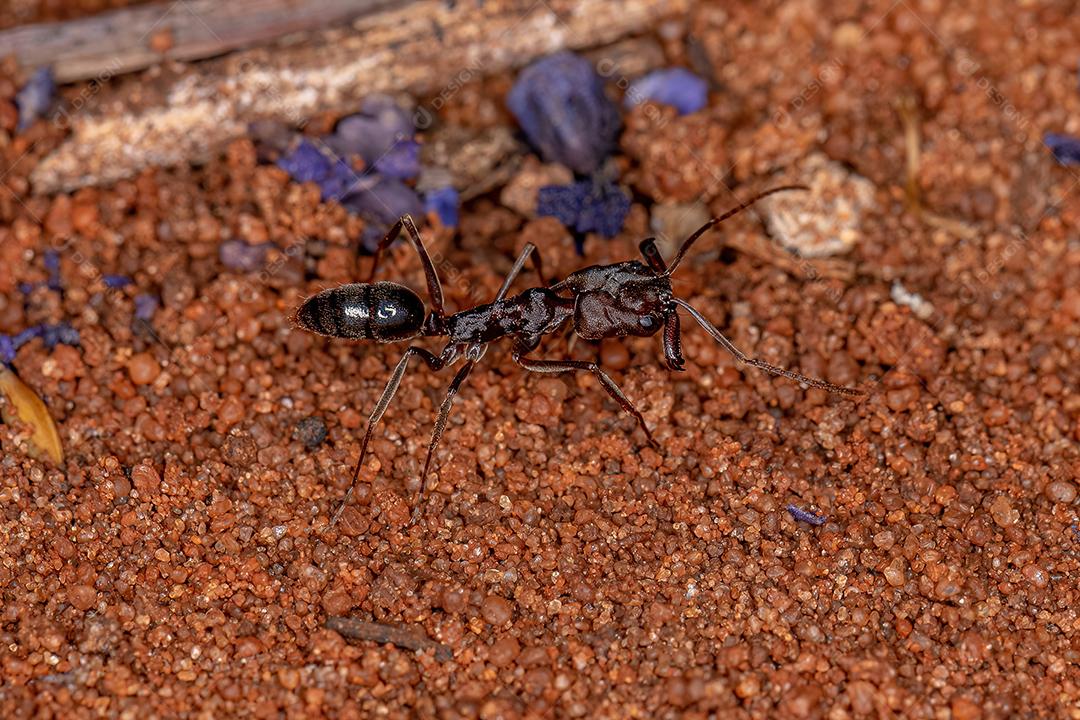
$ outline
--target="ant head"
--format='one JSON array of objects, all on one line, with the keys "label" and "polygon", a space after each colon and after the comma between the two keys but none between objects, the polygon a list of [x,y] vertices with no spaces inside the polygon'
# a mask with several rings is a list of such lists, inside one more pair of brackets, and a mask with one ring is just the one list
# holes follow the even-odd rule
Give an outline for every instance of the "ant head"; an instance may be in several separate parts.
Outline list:
[{"label": "ant head", "polygon": [[391,342],[409,339],[422,334],[425,318],[425,306],[419,296],[409,288],[390,282],[348,284],[325,290],[307,299],[295,314],[295,321],[303,329],[326,336],[349,339],[368,339],[383,342]]}]

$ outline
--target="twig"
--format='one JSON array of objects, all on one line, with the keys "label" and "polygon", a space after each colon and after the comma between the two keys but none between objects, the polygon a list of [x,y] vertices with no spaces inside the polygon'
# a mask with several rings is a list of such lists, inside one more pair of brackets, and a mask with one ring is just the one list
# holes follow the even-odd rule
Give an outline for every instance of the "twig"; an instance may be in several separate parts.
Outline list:
[{"label": "twig", "polygon": [[[229,141],[245,134],[251,121],[272,118],[295,124],[318,113],[355,111],[362,97],[374,93],[435,94],[431,107],[417,108],[418,117],[428,118],[466,83],[527,64],[535,58],[563,49],[595,48],[655,28],[662,18],[685,11],[690,0],[506,0],[496,3],[448,3],[443,0],[418,0],[410,4],[365,15],[349,25],[313,34],[299,43],[242,51],[177,71],[167,66],[147,72],[140,82],[108,81],[83,93],[89,96],[63,117],[73,133],[35,168],[30,178],[36,192],[51,193],[97,184],[107,184],[132,176],[147,166],[167,166],[207,160]],[[628,72],[615,60],[602,66],[613,74]]]},{"label": "twig", "polygon": [[385,644],[389,643],[410,650],[422,650],[434,648],[436,659],[442,662],[450,661],[453,656],[452,650],[447,646],[437,642],[411,629],[364,621],[349,617],[333,616],[327,618],[326,627],[348,638]]},{"label": "twig", "polygon": [[906,94],[898,102],[898,110],[904,130],[906,165],[905,200],[909,210],[927,225],[949,232],[966,239],[974,238],[978,234],[972,227],[960,220],[936,214],[925,207],[922,201],[918,178],[921,166],[921,131],[916,100],[912,94]]},{"label": "twig", "polygon": [[[292,0],[185,0],[181,2],[170,0],[108,12],[70,21],[33,24],[0,31],[0,48],[13,54],[21,66],[32,68],[49,64],[58,82],[64,83],[144,69],[167,59],[185,61],[202,59],[269,41],[287,34],[308,31],[347,21],[358,16],[401,3],[390,0],[307,0],[300,4]],[[168,38],[162,45],[154,42],[160,38]]]},{"label": "twig", "polygon": [[918,177],[921,164],[921,133],[915,96],[905,93],[898,102],[898,109],[904,129],[904,138],[906,162],[906,178],[905,191],[906,199],[909,209],[919,215],[921,208],[921,201]]}]

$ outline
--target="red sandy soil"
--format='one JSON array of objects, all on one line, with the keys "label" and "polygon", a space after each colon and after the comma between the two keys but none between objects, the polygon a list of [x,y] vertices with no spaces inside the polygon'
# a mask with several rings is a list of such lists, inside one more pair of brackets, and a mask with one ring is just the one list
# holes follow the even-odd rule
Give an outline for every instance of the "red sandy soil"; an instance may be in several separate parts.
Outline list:
[{"label": "red sandy soil", "polygon": [[[1079,37],[1070,4],[888,2],[707,6],[661,30],[670,62],[711,69],[719,88],[703,113],[658,123],[639,112],[628,119],[619,162],[641,193],[706,198],[714,214],[781,176],[797,180],[800,161],[819,150],[874,183],[876,208],[860,217],[860,238],[849,254],[826,261],[768,262],[766,253],[718,252],[723,242],[750,248],[765,235],[755,214],[733,219],[681,268],[676,287],[750,353],[869,393],[856,402],[739,367],[701,331],[684,322],[686,373],[665,370],[656,338],[594,344],[551,339],[546,356],[600,357],[647,418],[664,450],[656,452],[590,377],[529,377],[496,345],[461,393],[436,460],[438,482],[416,525],[406,528],[434,414],[450,376],[415,366],[383,420],[355,502],[335,528],[327,520],[348,483],[364,421],[403,347],[328,342],[291,327],[288,316],[311,291],[362,276],[354,242],[363,224],[271,166],[257,166],[252,144],[241,140],[205,168],[152,171],[115,187],[36,197],[25,179],[60,133],[43,122],[0,147],[0,333],[67,319],[82,333],[80,347],[26,345],[13,366],[55,417],[67,455],[63,469],[25,455],[25,427],[0,425],[0,714],[4,717],[829,717],[1001,718],[1078,716],[1080,643],[1077,478],[1080,473],[1080,200],[1075,169],[1058,167],[1040,141],[1043,131],[1080,130]],[[466,206],[459,234],[426,228],[428,246],[443,254],[449,304],[493,295],[523,241],[536,242],[553,273],[631,257],[648,230],[648,207],[636,203],[625,231],[611,242],[591,236],[582,259],[557,221],[525,219],[486,196]],[[443,112],[444,122],[508,121],[501,109],[506,77],[470,85]],[[325,626],[330,615],[405,628],[423,649],[347,639]],[[261,272],[233,274],[218,261],[218,244],[231,237],[278,243]],[[16,283],[44,281],[43,252],[62,238],[63,295],[39,287],[24,299]],[[402,245],[380,274],[423,288],[416,258]],[[135,293],[161,294],[152,327],[131,323]],[[0,134],[11,132],[14,78],[0,78]],[[908,194],[905,128],[916,126],[921,156]],[[921,317],[891,296],[895,282],[931,304]],[[821,527],[794,521],[788,502],[828,517]],[[102,273],[129,274],[135,285],[106,294]]]}]

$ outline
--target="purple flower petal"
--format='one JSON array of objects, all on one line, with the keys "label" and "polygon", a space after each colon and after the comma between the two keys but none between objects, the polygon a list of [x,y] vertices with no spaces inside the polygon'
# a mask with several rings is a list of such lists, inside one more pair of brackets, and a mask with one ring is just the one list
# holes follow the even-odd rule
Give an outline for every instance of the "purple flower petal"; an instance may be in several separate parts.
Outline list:
[{"label": "purple flower petal", "polygon": [[586,196],[575,227],[580,232],[594,231],[608,238],[616,236],[623,227],[631,205],[629,196],[613,184],[603,184],[596,187]]},{"label": "purple flower petal", "polygon": [[602,80],[587,60],[570,52],[564,51],[546,57],[529,66],[521,73],[507,97],[507,103],[529,140],[546,161],[561,163],[581,174],[588,174],[596,170],[613,150],[620,125],[619,111],[604,92]]},{"label": "purple flower petal", "polygon": [[420,172],[420,145],[413,139],[403,139],[394,143],[390,150],[376,160],[373,168],[384,176],[405,180],[415,178]]},{"label": "purple flower petal", "polygon": [[369,185],[365,183],[345,197],[341,202],[344,207],[371,222],[388,228],[403,215],[407,214],[418,217],[424,214],[424,205],[414,190],[397,179],[371,176],[373,182]]},{"label": "purple flower petal", "polygon": [[14,346],[17,349],[33,339],[42,336],[45,328],[45,325],[38,325],[26,329],[16,334],[13,339]]},{"label": "purple flower petal", "polygon": [[827,518],[803,509],[793,504],[789,504],[785,507],[795,520],[805,522],[812,525],[819,526],[827,523]]},{"label": "purple flower petal", "polygon": [[556,217],[565,227],[574,227],[581,212],[581,208],[584,200],[584,189],[588,182],[581,182],[563,186],[555,185],[541,187],[538,192],[537,215],[542,216]]},{"label": "purple flower petal", "polygon": [[331,160],[324,155],[310,140],[303,139],[292,152],[278,159],[277,165],[286,171],[297,182],[320,182],[331,170]]},{"label": "purple flower petal", "polygon": [[0,362],[8,364],[13,363],[16,357],[17,349],[14,344],[12,337],[5,334],[0,334]]},{"label": "purple flower petal", "polygon": [[135,296],[134,301],[135,310],[134,311],[134,318],[148,322],[151,321],[158,307],[158,298],[150,294],[143,293]]},{"label": "purple flower petal", "polygon": [[131,278],[127,276],[116,274],[105,274],[102,279],[104,284],[111,289],[117,289],[125,287],[133,282]]},{"label": "purple flower petal", "polygon": [[219,257],[222,263],[228,269],[239,272],[249,272],[259,269],[265,262],[270,243],[265,243],[257,245],[253,245],[239,239],[234,239],[222,243],[219,247]]},{"label": "purple flower petal", "polygon": [[457,228],[459,221],[459,213],[460,199],[457,190],[451,186],[447,186],[430,191],[425,196],[425,211],[429,213],[434,212],[443,226],[451,228]]},{"label": "purple flower petal", "polygon": [[361,178],[344,159],[338,159],[331,167],[328,173],[319,183],[321,191],[321,198],[324,202],[331,200],[339,201],[346,195],[353,191],[355,186],[361,182]]},{"label": "purple flower petal", "polygon": [[58,291],[62,289],[60,274],[60,258],[59,253],[55,250],[47,250],[44,256],[44,265],[49,274],[47,285],[51,290]]},{"label": "purple flower petal", "polygon": [[338,122],[333,134],[324,139],[334,152],[343,157],[360,155],[368,165],[373,164],[399,141],[413,138],[415,131],[411,115],[388,95],[372,95],[364,99],[360,112],[344,117]]},{"label": "purple flower petal", "polygon": [[1068,166],[1073,165],[1080,165],[1080,139],[1066,134],[1052,133],[1046,133],[1044,136],[1044,143],[1051,151],[1058,162],[1062,165]]},{"label": "purple flower petal", "polygon": [[389,226],[369,222],[361,233],[360,244],[361,249],[368,254],[373,254],[376,250],[380,242],[389,230]]},{"label": "purple flower petal", "polygon": [[632,83],[625,94],[624,103],[627,109],[646,101],[652,101],[674,107],[681,116],[699,111],[706,106],[708,98],[708,87],[706,81],[685,68],[677,67],[654,71]]},{"label": "purple flower petal", "polygon": [[24,132],[33,122],[47,111],[53,100],[56,86],[51,68],[47,67],[42,67],[36,70],[16,96],[16,101],[19,111],[19,118],[17,129]]},{"label": "purple flower petal", "polygon": [[56,326],[57,336],[60,342],[65,344],[74,346],[79,344],[81,339],[78,330],[67,323],[61,323]]},{"label": "purple flower petal", "polygon": [[554,216],[565,225],[581,233],[596,232],[608,238],[618,235],[624,224],[631,205],[629,196],[613,183],[597,182],[590,180],[583,180],[564,186],[546,186],[539,189],[537,211],[538,216]]},{"label": "purple flower petal", "polygon": [[45,346],[50,349],[61,343],[69,345],[78,345],[80,341],[80,337],[78,331],[69,324],[65,322],[55,324],[45,325],[42,329],[42,336]]}]

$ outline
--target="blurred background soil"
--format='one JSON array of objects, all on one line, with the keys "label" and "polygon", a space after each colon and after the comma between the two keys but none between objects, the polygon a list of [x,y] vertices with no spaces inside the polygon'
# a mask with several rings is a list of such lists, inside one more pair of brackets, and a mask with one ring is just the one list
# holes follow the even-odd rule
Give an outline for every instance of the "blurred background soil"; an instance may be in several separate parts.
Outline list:
[{"label": "blurred background soil", "polygon": [[[242,138],[198,168],[152,169],[109,187],[39,196],[26,179],[64,132],[46,121],[15,134],[12,98],[26,74],[8,65],[0,80],[0,332],[11,334],[38,323],[70,323],[79,344],[24,344],[12,367],[55,418],[66,455],[62,468],[28,455],[27,427],[0,424],[0,715],[7,717],[844,717],[987,718],[1080,716],[1077,478],[1080,473],[1080,195],[1076,167],[1060,167],[1042,143],[1043,132],[1080,132],[1079,38],[1075,3],[796,2],[703,4],[655,29],[667,64],[691,67],[710,81],[710,106],[693,116],[627,111],[615,161],[636,193],[625,228],[612,240],[589,234],[578,257],[572,236],[556,219],[528,217],[503,205],[498,188],[465,202],[457,232],[432,222],[422,232],[441,260],[448,305],[458,309],[493,295],[524,241],[537,243],[552,274],[629,258],[658,224],[656,203],[703,202],[712,215],[771,183],[806,180],[827,165],[841,188],[870,183],[843,253],[818,259],[781,250],[761,213],[745,213],[700,242],[675,286],[748,353],[869,392],[855,402],[740,367],[700,330],[684,322],[685,374],[666,370],[656,337],[595,344],[550,338],[537,357],[600,358],[644,413],[664,451],[656,452],[589,376],[530,376],[511,362],[506,344],[493,346],[460,395],[435,463],[438,482],[417,524],[406,528],[431,425],[450,376],[415,365],[383,420],[355,502],[333,528],[328,518],[347,486],[365,420],[404,347],[326,341],[291,327],[290,314],[314,290],[363,277],[370,261],[355,251],[364,222],[272,164],[259,164],[254,142]],[[440,109],[439,122],[473,129],[515,125],[504,105],[513,74],[471,80]],[[349,640],[325,626],[330,615],[406,628],[423,648]],[[228,239],[273,244],[247,273],[224,266],[219,247]],[[55,3],[22,3],[0,12],[0,27],[73,14]],[[400,245],[379,275],[423,289],[415,254]],[[60,237],[60,291],[49,288],[44,256]],[[789,503],[827,518],[820,527],[794,519]],[[150,320],[135,316],[140,295],[159,298]],[[112,274],[132,281],[110,289]]]}]

